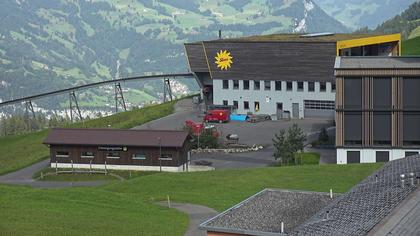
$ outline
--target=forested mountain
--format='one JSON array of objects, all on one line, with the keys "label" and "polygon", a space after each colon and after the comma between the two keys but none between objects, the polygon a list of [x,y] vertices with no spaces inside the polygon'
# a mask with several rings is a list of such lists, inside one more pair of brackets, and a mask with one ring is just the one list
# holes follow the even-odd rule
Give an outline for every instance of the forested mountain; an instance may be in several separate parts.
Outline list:
[{"label": "forested mountain", "polygon": [[313,0],[323,9],[329,14],[347,26],[353,29],[368,27],[372,29],[376,28],[380,24],[394,16],[399,14],[406,9],[409,5],[419,0]]},{"label": "forested mountain", "polygon": [[405,11],[398,15],[390,19],[379,25],[376,29],[372,30],[368,30],[367,28],[361,29],[357,32],[363,32],[386,33],[388,34],[393,33],[401,33],[404,39],[411,39],[420,36],[420,1],[409,6]]},{"label": "forested mountain", "polygon": [[[116,71],[116,61],[121,60],[121,76],[148,74],[155,72],[185,72],[187,67],[182,43],[191,41],[216,38],[218,29],[223,30],[223,37],[229,37],[258,34],[266,34],[282,32],[317,32],[321,31],[344,32],[348,29],[328,15],[311,0],[132,0],[1,0],[0,5],[0,14],[2,19],[0,23],[0,99],[5,100],[71,86],[112,78]],[[135,90],[131,90],[129,95],[134,99],[153,100],[162,88],[160,84],[148,83]],[[87,93],[83,98],[86,104],[104,105],[110,102],[100,96],[103,90],[96,90]],[[51,100],[43,102],[52,104]]]}]

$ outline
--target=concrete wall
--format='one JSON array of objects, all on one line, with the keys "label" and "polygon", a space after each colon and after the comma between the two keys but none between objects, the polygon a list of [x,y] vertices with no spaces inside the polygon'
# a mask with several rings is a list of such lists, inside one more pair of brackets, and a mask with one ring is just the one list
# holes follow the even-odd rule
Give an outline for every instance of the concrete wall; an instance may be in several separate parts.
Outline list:
[{"label": "concrete wall", "polygon": [[[158,171],[160,170],[160,166],[150,166],[128,165],[106,165],[106,169],[111,170],[123,170],[144,171]],[[64,168],[85,169],[98,169],[105,170],[105,165],[103,164],[91,164],[93,165],[85,164],[80,164],[62,163],[52,163],[50,164],[51,168]],[[186,165],[182,165],[177,167],[169,166],[162,166],[162,171],[169,172],[179,172],[186,171]]]},{"label": "concrete wall", "polygon": [[337,164],[347,164],[347,151],[360,151],[360,162],[363,163],[375,163],[376,161],[376,151],[388,151],[389,153],[389,159],[390,161],[402,158],[406,157],[405,156],[405,152],[420,152],[420,149],[353,149],[337,148]]},{"label": "concrete wall", "polygon": [[[219,105],[223,105],[223,100],[227,100],[230,106],[232,105],[234,100],[239,102],[239,106],[237,112],[239,114],[246,114],[247,112],[251,112],[255,114],[268,114],[272,115],[277,113],[277,103],[283,103],[283,111],[290,111],[290,115],[292,116],[292,103],[299,103],[299,118],[304,118],[304,100],[314,100],[335,101],[335,92],[331,92],[331,83],[327,82],[326,87],[326,92],[320,92],[320,86],[319,82],[315,82],[315,92],[308,92],[308,83],[304,81],[304,87],[303,91],[297,91],[297,81],[293,81],[293,87],[292,91],[286,91],[286,81],[282,81],[282,91],[275,91],[275,81],[270,81],[271,85],[271,91],[264,90],[264,81],[261,80],[260,85],[260,90],[254,90],[254,81],[250,80],[250,86],[249,90],[243,90],[243,80],[239,80],[239,89],[233,89],[233,81],[229,79],[229,89],[223,89],[223,80],[213,80],[213,103]],[[260,109],[257,113],[254,109],[254,102],[259,101],[260,105]],[[245,110],[243,103],[245,101],[249,101],[250,110]],[[333,111],[331,114],[332,118],[334,117]]]}]

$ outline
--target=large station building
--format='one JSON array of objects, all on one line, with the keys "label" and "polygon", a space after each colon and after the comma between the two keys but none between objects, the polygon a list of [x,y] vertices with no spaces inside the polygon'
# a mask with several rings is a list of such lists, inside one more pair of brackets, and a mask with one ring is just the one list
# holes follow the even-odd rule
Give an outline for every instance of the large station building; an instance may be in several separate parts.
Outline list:
[{"label": "large station building", "polygon": [[194,74],[202,89],[204,98],[207,104],[235,106],[238,114],[268,114],[278,118],[289,117],[293,118],[316,117],[325,117],[334,119],[335,109],[335,92],[334,63],[336,56],[399,56],[401,51],[400,44],[401,38],[399,34],[385,35],[335,34],[324,33],[303,35],[293,34],[282,34],[207,41],[184,44],[190,69]]}]

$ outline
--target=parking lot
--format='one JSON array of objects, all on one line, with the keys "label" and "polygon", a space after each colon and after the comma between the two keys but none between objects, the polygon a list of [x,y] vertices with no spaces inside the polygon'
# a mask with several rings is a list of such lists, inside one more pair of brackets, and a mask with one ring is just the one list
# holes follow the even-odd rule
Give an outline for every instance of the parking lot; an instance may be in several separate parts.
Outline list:
[{"label": "parking lot", "polygon": [[[214,123],[222,138],[229,134],[237,134],[239,137],[239,143],[250,145],[263,145],[264,149],[256,152],[242,153],[206,153],[194,154],[191,158],[193,164],[197,161],[204,160],[211,162],[213,167],[217,169],[234,168],[240,168],[261,167],[270,165],[274,163],[273,153],[272,138],[282,129],[286,129],[296,123],[307,135],[308,143],[316,139],[318,135],[317,132],[323,127],[327,127],[331,126],[331,121],[319,119],[305,119],[293,120],[265,121],[256,123],[233,121],[226,123]],[[176,104],[174,113],[168,116],[145,124],[135,129],[171,129],[178,130],[183,128],[186,120],[191,120],[198,122],[202,120],[200,112],[192,103],[192,99],[185,99]],[[324,151],[329,159],[333,159],[335,154],[329,150],[317,150],[322,156]]]}]

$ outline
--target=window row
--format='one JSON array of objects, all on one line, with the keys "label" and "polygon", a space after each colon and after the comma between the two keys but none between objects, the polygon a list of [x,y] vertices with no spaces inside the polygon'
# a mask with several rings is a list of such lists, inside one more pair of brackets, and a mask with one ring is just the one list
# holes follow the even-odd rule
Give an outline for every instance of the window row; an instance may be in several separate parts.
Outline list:
[{"label": "window row", "polygon": [[[376,151],[375,154],[375,161],[378,162],[388,162],[390,159],[390,155],[389,151]],[[347,151],[347,163],[360,163],[360,151]],[[405,153],[405,157],[416,155],[417,155],[420,153],[416,151],[406,151]]]},{"label": "window row", "polygon": [[[229,104],[228,100],[223,100],[223,105],[227,106],[229,105],[233,105],[237,110],[239,107],[239,102],[234,100],[232,104]],[[258,112],[260,109],[260,102],[258,101],[254,101],[253,106],[255,112]],[[245,110],[250,110],[250,102],[248,101],[243,101],[243,107],[241,107]]]},{"label": "window row", "polygon": [[[121,153],[117,152],[109,152],[104,156],[109,159],[120,159],[121,155]],[[92,152],[89,151],[85,152],[81,152],[80,158],[88,158],[92,159],[95,158],[95,154]],[[136,153],[131,156],[133,160],[145,160],[147,159],[145,154],[140,153]],[[69,151],[57,151],[56,153],[56,157],[65,158],[69,157],[70,155]],[[161,158],[167,160],[172,159],[172,154],[163,154],[162,153]]]},{"label": "window row", "polygon": [[[384,78],[378,77],[373,79],[372,88],[367,90],[363,87],[365,78],[357,77],[351,77],[347,78],[344,78],[344,109],[362,109],[362,104],[365,103],[362,98],[369,99],[366,103],[371,104],[373,109],[382,109],[386,110],[392,109],[392,97],[398,94],[392,92],[392,77]],[[406,110],[420,110],[420,78],[408,77],[402,79],[402,95],[400,95],[402,99],[402,107]],[[363,91],[368,91],[368,93],[363,94]]]},{"label": "window row", "polygon": [[[254,85],[253,86],[253,90],[261,90],[262,88],[266,91],[270,91],[274,88],[275,91],[283,91],[281,90],[289,91],[293,91],[295,86],[297,91],[305,91],[305,84],[307,84],[307,92],[315,92],[315,88],[317,83],[320,92],[327,92],[327,82],[306,82],[300,81],[296,82],[290,81],[275,81],[267,80],[263,81],[257,80],[252,80],[252,82],[249,80],[222,80],[222,89],[230,89],[230,84],[232,84],[232,90],[240,90],[240,83],[242,83],[242,90],[250,90],[251,88],[250,84]],[[336,88],[335,83],[331,83],[330,92],[335,92]],[[232,83],[229,82],[232,81]]]},{"label": "window row", "polygon": [[[384,145],[390,146],[392,142],[392,121],[391,112],[373,112],[372,129],[373,144],[381,146]],[[362,140],[363,127],[362,124],[362,112],[344,112],[344,145],[362,145]],[[420,146],[420,112],[404,112],[402,116],[402,124],[403,128],[402,142],[403,146]]]}]

